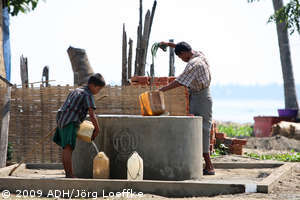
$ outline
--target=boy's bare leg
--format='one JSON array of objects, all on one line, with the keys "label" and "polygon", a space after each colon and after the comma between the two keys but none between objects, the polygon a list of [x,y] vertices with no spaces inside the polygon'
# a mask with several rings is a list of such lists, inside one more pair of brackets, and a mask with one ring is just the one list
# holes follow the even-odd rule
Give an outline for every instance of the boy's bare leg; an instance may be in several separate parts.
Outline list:
[{"label": "boy's bare leg", "polygon": [[72,168],[72,151],[73,151],[71,146],[70,145],[66,145],[64,149],[63,150],[62,156],[62,160],[66,176],[66,178],[77,178],[73,175]]}]

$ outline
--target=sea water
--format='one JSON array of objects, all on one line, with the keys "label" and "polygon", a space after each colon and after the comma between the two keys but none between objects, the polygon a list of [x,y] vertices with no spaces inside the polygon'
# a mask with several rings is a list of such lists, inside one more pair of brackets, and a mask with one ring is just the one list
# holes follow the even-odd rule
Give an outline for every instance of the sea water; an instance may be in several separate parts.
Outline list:
[{"label": "sea water", "polygon": [[260,99],[213,99],[213,120],[224,121],[230,121],[240,123],[254,123],[254,119],[252,119],[256,116],[278,116],[277,108],[284,108],[284,100]]}]

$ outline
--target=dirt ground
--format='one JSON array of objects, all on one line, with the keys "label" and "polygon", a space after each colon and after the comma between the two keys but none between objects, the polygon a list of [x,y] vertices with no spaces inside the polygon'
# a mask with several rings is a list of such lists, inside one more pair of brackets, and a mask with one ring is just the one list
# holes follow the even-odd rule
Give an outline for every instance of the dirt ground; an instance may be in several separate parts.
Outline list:
[{"label": "dirt ground", "polygon": [[[149,194],[145,194],[141,199],[159,200],[162,199],[171,199],[182,200],[180,199],[199,200],[209,199],[216,200],[218,199],[223,200],[237,200],[241,199],[254,200],[262,199],[273,200],[300,200],[300,163],[297,163],[290,176],[285,177],[277,183],[273,191],[269,194],[257,193],[247,193],[231,195],[220,195],[212,197],[177,198],[168,198]],[[288,152],[293,149],[298,152],[300,152],[300,141],[283,137],[258,138],[249,138],[244,152],[252,152],[260,154],[271,153],[283,153]],[[205,180],[214,179],[227,179],[229,178],[237,182],[245,178],[250,181],[258,181],[269,175],[271,173],[270,169],[259,169],[251,171],[244,169],[230,169],[232,170],[217,169],[215,176],[206,177]],[[233,155],[227,155],[213,158],[213,162],[275,162],[270,160],[263,161],[243,156]],[[30,176],[40,177],[42,175],[48,176],[63,177],[63,172],[59,170],[52,171],[47,174],[47,170],[43,172],[36,170],[31,170]],[[20,171],[16,172],[15,176],[26,176],[24,172]],[[10,199],[19,199],[14,195],[12,195]],[[124,198],[113,198],[116,199],[126,199]],[[48,198],[39,198],[43,200]],[[102,198],[96,198],[99,199],[104,199]],[[112,198],[104,198],[108,199]]]}]

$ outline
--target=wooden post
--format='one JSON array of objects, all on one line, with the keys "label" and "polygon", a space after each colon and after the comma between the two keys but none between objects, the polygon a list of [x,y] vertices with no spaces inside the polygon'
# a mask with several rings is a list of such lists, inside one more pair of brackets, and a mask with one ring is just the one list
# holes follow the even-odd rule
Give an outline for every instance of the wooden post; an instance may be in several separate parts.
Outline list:
[{"label": "wooden post", "polygon": [[132,73],[132,49],[133,41],[130,37],[129,40],[129,44],[128,42],[129,46],[128,59],[128,73],[127,78],[130,79],[131,79]]},{"label": "wooden post", "polygon": [[20,58],[20,72],[22,84],[22,87],[26,87],[27,89],[29,81],[28,78],[28,59],[24,57],[23,58],[23,54]]},{"label": "wooden post", "polygon": [[149,41],[151,30],[152,25],[154,16],[157,3],[157,1],[154,1],[154,2],[151,13],[150,14],[150,10],[148,10],[145,17],[144,26],[144,30],[142,38],[141,50],[140,59],[140,75],[145,75],[145,73],[147,54]]},{"label": "wooden post", "polygon": [[[148,23],[150,23],[147,26],[148,26],[147,29],[146,42],[145,49],[143,57],[143,70],[142,70],[145,74],[145,69],[146,65],[145,67],[146,62],[148,49],[150,36],[152,27],[153,21],[154,16],[157,3],[157,1],[155,0],[152,7],[150,18]],[[145,26],[146,26],[146,22],[145,21]]]},{"label": "wooden post", "polygon": [[[174,48],[169,47],[169,76],[175,76],[175,68],[174,64],[175,60],[174,53]],[[168,41],[174,43],[174,41],[175,40],[171,39]]]},{"label": "wooden post", "polygon": [[149,32],[150,20],[150,10],[148,10],[145,16],[144,27],[142,39],[141,45],[140,58],[140,62],[139,75],[144,76],[145,74],[146,55],[146,49],[148,36]]},{"label": "wooden post", "polygon": [[142,40],[143,20],[143,11],[142,0],[140,0],[139,15],[139,23],[137,31],[137,40],[136,53],[135,66],[135,70],[134,74],[136,75],[140,75],[140,71],[141,65],[140,67],[141,59],[140,61],[141,53],[141,44]]},{"label": "wooden post", "polygon": [[0,168],[6,167],[7,154],[8,140],[9,125],[10,115],[10,106],[11,92],[11,88],[12,84],[7,80],[4,77],[0,76],[1,78],[7,86],[6,90],[7,90],[5,95],[4,98],[4,102],[2,110],[2,120],[0,138]]},{"label": "wooden post", "polygon": [[5,94],[4,101],[4,106],[2,112],[2,122],[0,140],[0,168],[5,167],[6,167],[7,154],[8,140],[9,125],[10,115],[10,107],[11,91],[11,87],[8,86],[6,89],[7,89],[6,96]]},{"label": "wooden post", "polygon": [[43,85],[45,86],[43,87],[49,87],[49,67],[47,66],[46,65],[43,69],[42,77],[42,81],[41,79]]},{"label": "wooden post", "polygon": [[123,33],[122,50],[122,86],[124,86],[128,84],[127,77],[127,37],[125,29],[125,24],[123,24]]}]

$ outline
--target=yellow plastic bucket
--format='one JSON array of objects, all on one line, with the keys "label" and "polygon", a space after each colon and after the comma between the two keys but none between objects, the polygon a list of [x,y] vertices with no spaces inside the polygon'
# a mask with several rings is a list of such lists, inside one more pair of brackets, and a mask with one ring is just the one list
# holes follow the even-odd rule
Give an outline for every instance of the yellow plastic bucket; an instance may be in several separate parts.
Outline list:
[{"label": "yellow plastic bucket", "polygon": [[148,92],[150,91],[142,93],[139,97],[139,100],[141,108],[141,114],[145,116],[155,116],[163,114],[165,111],[165,107],[164,96],[163,92],[158,91],[154,91]]}]

